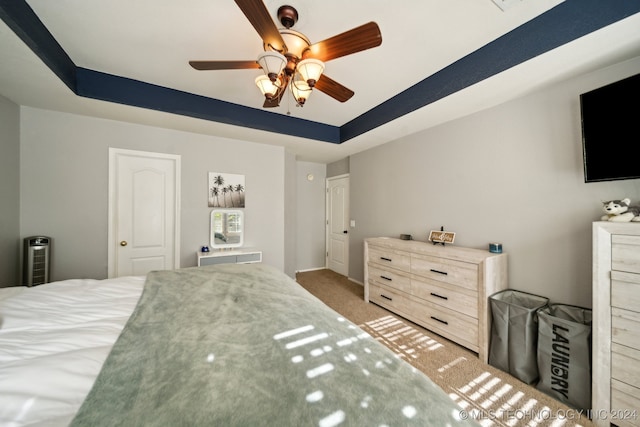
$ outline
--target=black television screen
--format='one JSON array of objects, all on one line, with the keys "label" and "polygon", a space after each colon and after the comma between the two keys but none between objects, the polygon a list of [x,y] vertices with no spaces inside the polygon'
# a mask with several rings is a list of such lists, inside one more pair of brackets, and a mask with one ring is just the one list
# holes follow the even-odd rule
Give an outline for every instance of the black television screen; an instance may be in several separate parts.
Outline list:
[{"label": "black television screen", "polygon": [[640,160],[635,151],[640,145],[640,74],[636,75],[580,95],[581,116],[582,120],[583,155],[585,182],[605,181],[640,178]]}]

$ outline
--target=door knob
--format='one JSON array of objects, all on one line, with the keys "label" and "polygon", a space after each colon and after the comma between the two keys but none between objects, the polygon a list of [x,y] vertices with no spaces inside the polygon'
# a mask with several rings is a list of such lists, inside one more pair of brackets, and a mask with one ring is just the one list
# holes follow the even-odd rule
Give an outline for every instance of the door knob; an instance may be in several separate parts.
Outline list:
[{"label": "door knob", "polygon": [[124,241],[124,240],[120,242],[120,246],[127,246],[128,242],[127,244],[127,241]]},{"label": "door knob", "polygon": [[344,234],[348,234],[348,230],[344,230],[343,233]]}]

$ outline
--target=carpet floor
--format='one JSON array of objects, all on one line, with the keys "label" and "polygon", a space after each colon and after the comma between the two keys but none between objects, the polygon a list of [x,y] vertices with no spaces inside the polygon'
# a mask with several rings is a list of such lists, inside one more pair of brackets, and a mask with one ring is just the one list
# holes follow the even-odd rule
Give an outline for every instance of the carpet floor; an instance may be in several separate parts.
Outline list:
[{"label": "carpet floor", "polygon": [[298,283],[333,309],[360,327],[403,359],[427,375],[449,395],[459,406],[476,419],[482,426],[537,427],[561,427],[577,426],[590,427],[594,425],[584,413],[573,409],[504,372],[480,361],[476,354],[379,306],[364,301],[364,287],[330,270],[299,272],[296,277]]}]

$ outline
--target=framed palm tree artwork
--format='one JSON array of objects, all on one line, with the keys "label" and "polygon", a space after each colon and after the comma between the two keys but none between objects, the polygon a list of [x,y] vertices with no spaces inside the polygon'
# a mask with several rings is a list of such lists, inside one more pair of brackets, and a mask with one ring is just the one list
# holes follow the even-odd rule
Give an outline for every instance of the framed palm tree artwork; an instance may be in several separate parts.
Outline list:
[{"label": "framed palm tree artwork", "polygon": [[245,208],[245,175],[223,173],[213,172],[209,172],[208,177],[208,206],[219,208]]}]

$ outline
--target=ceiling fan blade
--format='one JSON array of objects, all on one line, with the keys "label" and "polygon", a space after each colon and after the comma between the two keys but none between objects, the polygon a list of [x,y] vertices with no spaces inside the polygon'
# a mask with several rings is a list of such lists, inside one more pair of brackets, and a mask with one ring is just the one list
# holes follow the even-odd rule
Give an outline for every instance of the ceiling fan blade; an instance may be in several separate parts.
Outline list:
[{"label": "ceiling fan blade", "polygon": [[286,47],[283,39],[276,25],[270,15],[265,5],[262,0],[235,0],[236,3],[253,26],[264,42],[265,46],[269,46],[273,49],[284,53]]},{"label": "ceiling fan blade", "polygon": [[199,70],[221,70],[244,69],[259,69],[260,67],[258,63],[254,60],[252,61],[246,60],[248,61],[189,61],[189,63],[194,69]]},{"label": "ceiling fan blade", "polygon": [[315,58],[325,62],[337,58],[375,47],[379,46],[382,42],[382,38],[380,30],[378,26],[375,22],[370,22],[366,24],[311,45],[307,51],[303,54],[303,58]]},{"label": "ceiling fan blade", "polygon": [[337,82],[328,77],[324,74],[322,74],[319,80],[315,84],[314,88],[341,102],[344,102],[350,99],[354,94],[354,92]]}]

